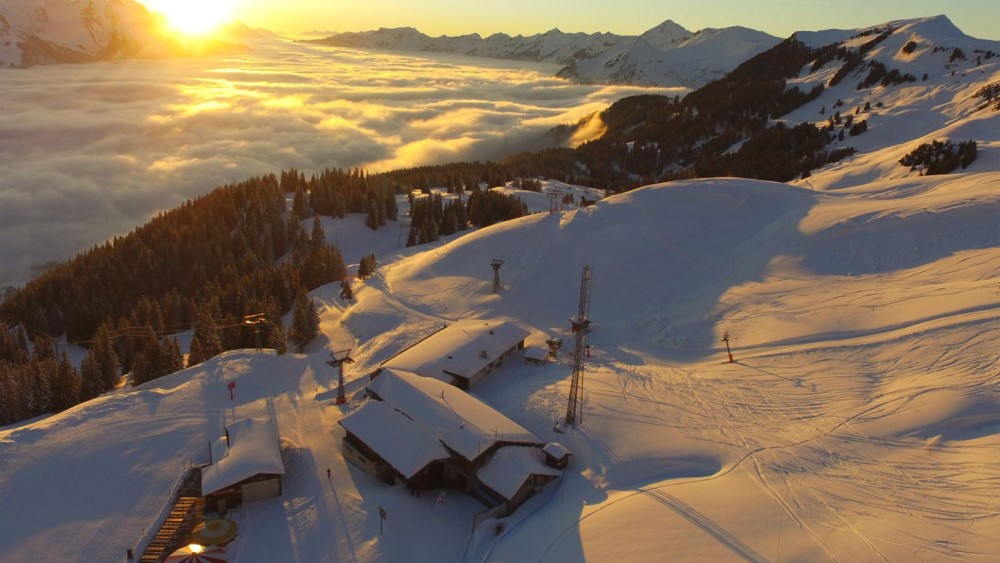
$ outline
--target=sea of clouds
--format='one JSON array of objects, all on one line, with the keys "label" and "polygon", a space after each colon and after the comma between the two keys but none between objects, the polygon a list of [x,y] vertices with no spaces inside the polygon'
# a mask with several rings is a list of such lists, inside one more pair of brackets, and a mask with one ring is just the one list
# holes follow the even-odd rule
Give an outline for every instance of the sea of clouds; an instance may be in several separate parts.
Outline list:
[{"label": "sea of clouds", "polygon": [[[145,60],[0,70],[0,287],[24,283],[48,264],[67,259],[116,235],[123,235],[159,213],[226,183],[294,167],[308,174],[328,167],[363,168],[373,171],[462,160],[495,159],[552,142],[548,132],[556,125],[575,122],[626,95],[653,91],[648,89],[577,85],[552,77],[556,66],[464,57],[353,51],[276,41],[256,43],[249,53],[221,58],[160,61]],[[654,90],[671,96],[678,91]]]}]

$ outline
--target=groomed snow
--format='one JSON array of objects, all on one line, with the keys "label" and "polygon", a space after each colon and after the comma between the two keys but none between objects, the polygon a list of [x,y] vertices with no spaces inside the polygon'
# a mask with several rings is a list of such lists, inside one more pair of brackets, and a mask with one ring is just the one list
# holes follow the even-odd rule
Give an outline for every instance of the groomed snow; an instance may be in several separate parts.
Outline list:
[{"label": "groomed snow", "polygon": [[[998,67],[966,63],[931,80],[881,93],[885,102],[868,133],[857,138],[860,153],[792,185],[719,178],[651,186],[582,209],[534,215],[423,246],[379,255],[378,274],[357,286],[355,304],[340,303],[336,283],[311,293],[322,305],[322,335],[306,354],[235,351],[137,388],[111,393],[62,413],[0,429],[0,559],[4,561],[121,561],[163,513],[172,487],[190,464],[208,462],[208,443],[234,421],[265,415],[272,400],[286,463],[283,496],[247,505],[236,517],[242,533],[226,550],[237,561],[644,561],[663,556],[678,561],[992,561],[1000,559],[1000,290],[999,112],[978,109],[969,89],[1000,79]],[[528,347],[558,336],[571,343],[567,318],[576,313],[581,266],[593,266],[591,356],[586,362],[580,427],[553,429],[565,415],[570,376],[569,353],[540,367],[509,360],[472,392],[543,443],[560,441],[574,453],[562,477],[504,521],[470,525],[485,506],[466,495],[449,492],[419,497],[371,478],[343,460],[339,420],[359,405],[368,372],[430,331],[457,318],[511,318],[530,331]],[[920,177],[895,161],[922,140],[953,135],[972,136],[980,143],[979,158],[968,169],[946,176]],[[352,345],[356,362],[347,373],[350,405],[335,406],[337,374],[325,364],[331,343]],[[503,257],[502,292],[492,293],[489,259]],[[381,229],[370,236],[398,249],[399,229]],[[353,257],[370,252],[343,235],[337,241]],[[853,90],[852,84],[815,102],[828,105]],[[736,361],[730,364],[720,339],[728,332]],[[462,391],[433,388],[458,406]],[[362,225],[363,217],[348,217],[342,234]],[[848,108],[869,93],[852,92]],[[479,428],[491,436],[496,425],[485,421]],[[237,382],[232,402],[226,386]],[[444,402],[433,412],[446,418]]]}]

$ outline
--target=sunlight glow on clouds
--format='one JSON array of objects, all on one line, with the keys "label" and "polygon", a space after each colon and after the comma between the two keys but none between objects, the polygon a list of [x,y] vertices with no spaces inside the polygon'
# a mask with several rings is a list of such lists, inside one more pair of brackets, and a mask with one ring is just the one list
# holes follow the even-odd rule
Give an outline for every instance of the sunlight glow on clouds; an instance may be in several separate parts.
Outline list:
[{"label": "sunlight glow on clouds", "polygon": [[4,106],[0,113],[0,232],[0,286],[26,281],[31,268],[55,260],[65,260],[115,235],[124,234],[160,212],[226,183],[294,167],[308,174],[330,167],[363,167],[371,171],[460,160],[497,159],[511,153],[543,147],[546,132],[556,125],[574,122],[625,95],[651,91],[647,89],[574,85],[551,77],[555,67],[452,57],[429,59],[382,53],[373,54],[276,42],[258,46],[250,54],[216,60],[131,61],[45,67],[5,72],[0,87]]}]

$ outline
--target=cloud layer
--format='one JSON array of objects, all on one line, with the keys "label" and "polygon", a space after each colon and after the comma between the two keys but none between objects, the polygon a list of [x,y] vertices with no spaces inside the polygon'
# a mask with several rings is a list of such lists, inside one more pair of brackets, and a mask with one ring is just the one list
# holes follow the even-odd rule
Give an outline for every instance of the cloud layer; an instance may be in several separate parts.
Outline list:
[{"label": "cloud layer", "polygon": [[226,183],[292,166],[308,173],[328,167],[363,167],[373,171],[462,160],[499,158],[513,152],[538,148],[544,133],[557,124],[573,122],[623,96],[649,89],[576,85],[550,77],[556,67],[447,56],[426,57],[355,51],[273,42],[259,44],[251,54],[221,59],[101,63],[0,71],[0,273],[0,286],[24,283],[38,266],[63,260],[147,221],[155,214]]}]

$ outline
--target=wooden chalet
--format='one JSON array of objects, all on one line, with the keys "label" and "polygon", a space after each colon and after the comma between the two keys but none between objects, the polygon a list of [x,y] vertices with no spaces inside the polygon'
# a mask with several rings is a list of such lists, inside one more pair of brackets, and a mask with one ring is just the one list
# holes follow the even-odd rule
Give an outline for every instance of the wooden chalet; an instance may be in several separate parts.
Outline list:
[{"label": "wooden chalet", "polygon": [[245,503],[282,495],[282,477],[285,473],[276,427],[271,420],[264,418],[247,418],[226,426],[226,434],[211,444],[212,464],[202,470],[201,481],[207,511],[220,513]]},{"label": "wooden chalet", "polygon": [[443,381],[390,368],[383,370],[367,387],[369,401],[339,421],[345,432],[343,451],[346,459],[370,475],[391,484],[403,484],[415,490],[450,488],[464,491],[492,507],[500,507],[499,515],[509,514],[546,484],[561,475],[561,471],[545,464],[544,442],[519,425],[480,400]]}]

